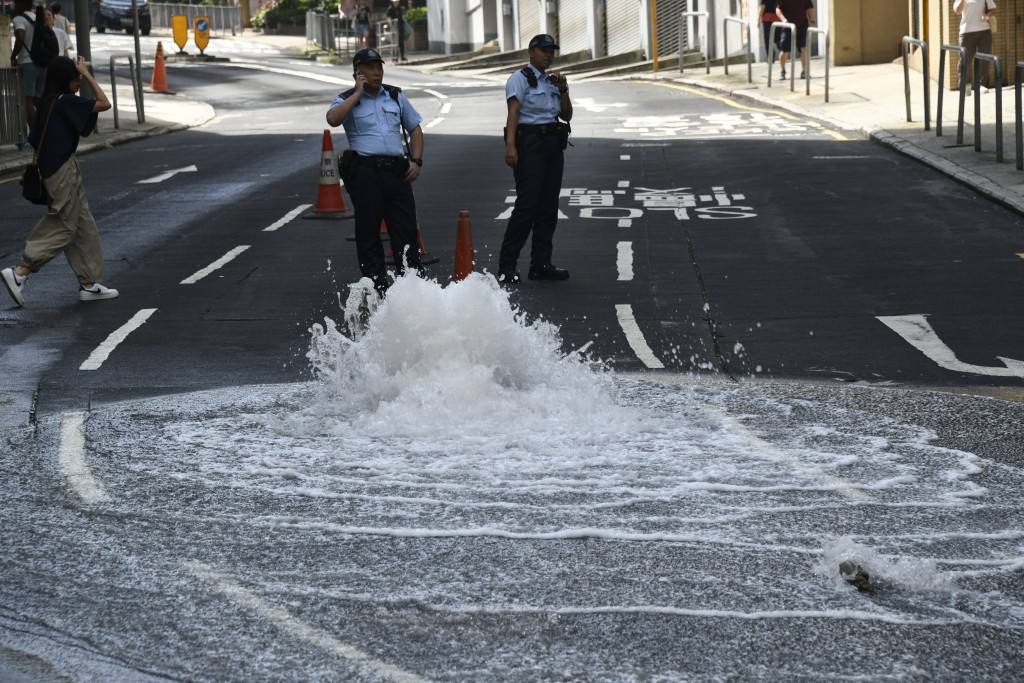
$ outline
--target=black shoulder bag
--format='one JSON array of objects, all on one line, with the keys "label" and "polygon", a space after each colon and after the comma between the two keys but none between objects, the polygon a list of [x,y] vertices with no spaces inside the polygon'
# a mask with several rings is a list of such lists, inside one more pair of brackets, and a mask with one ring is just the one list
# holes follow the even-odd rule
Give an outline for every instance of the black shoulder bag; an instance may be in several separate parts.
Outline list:
[{"label": "black shoulder bag", "polygon": [[48,125],[58,98],[55,98],[48,114],[37,146],[34,152],[32,162],[27,165],[21,179],[23,197],[34,204],[47,205],[50,201],[50,197],[46,188],[38,163],[39,152],[43,143]]}]

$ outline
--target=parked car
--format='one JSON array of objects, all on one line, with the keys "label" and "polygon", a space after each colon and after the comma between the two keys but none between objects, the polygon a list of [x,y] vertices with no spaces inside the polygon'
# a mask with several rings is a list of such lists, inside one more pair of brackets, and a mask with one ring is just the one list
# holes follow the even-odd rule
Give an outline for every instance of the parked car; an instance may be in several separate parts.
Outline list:
[{"label": "parked car", "polygon": [[[98,33],[104,33],[108,27],[112,30],[124,29],[126,33],[132,33],[134,29],[134,23],[131,0],[90,0],[90,13],[93,18],[93,23]],[[151,31],[151,21],[150,10],[147,0],[137,0],[140,34],[149,35]]]}]

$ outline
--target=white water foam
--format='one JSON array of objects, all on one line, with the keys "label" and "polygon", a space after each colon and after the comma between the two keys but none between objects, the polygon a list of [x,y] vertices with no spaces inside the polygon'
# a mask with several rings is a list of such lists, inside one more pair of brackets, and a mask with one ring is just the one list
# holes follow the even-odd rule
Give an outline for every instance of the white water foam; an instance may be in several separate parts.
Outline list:
[{"label": "white water foam", "polygon": [[[352,289],[341,326],[331,321],[312,329],[309,357],[318,380],[311,385],[253,388],[147,401],[153,417],[131,407],[130,459],[111,468],[105,478],[173,479],[208,507],[204,514],[223,517],[284,542],[342,544],[353,538],[381,538],[439,545],[474,538],[514,544],[510,553],[537,543],[602,542],[571,551],[575,569],[593,588],[585,595],[536,590],[552,582],[543,565],[491,566],[494,581],[461,581],[428,564],[391,563],[367,594],[372,599],[412,599],[454,611],[641,611],[706,615],[747,614],[752,618],[868,618],[896,623],[989,623],[1024,629],[1024,608],[999,587],[1024,564],[1024,513],[1020,502],[1021,474],[966,452],[937,446],[935,434],[878,406],[893,390],[863,388],[814,391],[794,385],[717,387],[616,377],[578,353],[562,353],[556,328],[516,311],[491,278],[477,275],[445,287],[410,276],[400,278],[380,303],[365,283]],[[839,578],[838,565],[849,559],[861,564],[878,584],[881,597],[865,598]],[[611,578],[637,576],[627,601]],[[143,485],[134,480],[109,483],[113,489]],[[675,590],[683,566],[689,590]],[[179,513],[173,496],[167,496],[167,515]]]}]

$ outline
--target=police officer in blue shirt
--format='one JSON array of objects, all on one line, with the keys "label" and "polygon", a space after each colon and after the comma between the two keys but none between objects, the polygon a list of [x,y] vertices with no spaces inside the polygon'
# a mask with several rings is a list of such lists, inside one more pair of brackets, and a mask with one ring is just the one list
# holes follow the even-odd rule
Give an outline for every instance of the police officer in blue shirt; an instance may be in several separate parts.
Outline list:
[{"label": "police officer in blue shirt", "polygon": [[[357,51],[353,59],[355,87],[341,94],[332,103],[325,119],[332,128],[343,124],[351,152],[346,152],[340,167],[353,202],[357,255],[362,275],[373,280],[375,288],[383,295],[388,286],[384,251],[379,235],[382,218],[386,223],[398,274],[402,275],[407,265],[421,272],[422,266],[418,247],[416,209],[411,185],[419,176],[422,165],[423,133],[420,125],[422,118],[398,88],[383,83],[384,60],[376,50],[369,48]],[[403,139],[409,148],[408,156],[403,151]]]},{"label": "police officer in blue shirt", "polygon": [[566,78],[558,72],[547,72],[559,47],[551,35],[541,34],[532,38],[529,44],[530,64],[512,75],[506,82],[507,121],[505,131],[505,162],[514,169],[517,196],[499,254],[499,282],[516,284],[521,279],[516,267],[520,252],[532,232],[531,262],[527,277],[536,280],[566,280],[569,276],[568,271],[554,266],[552,262],[552,240],[558,216],[558,207],[564,163],[563,154],[568,138],[568,125],[573,113]]}]

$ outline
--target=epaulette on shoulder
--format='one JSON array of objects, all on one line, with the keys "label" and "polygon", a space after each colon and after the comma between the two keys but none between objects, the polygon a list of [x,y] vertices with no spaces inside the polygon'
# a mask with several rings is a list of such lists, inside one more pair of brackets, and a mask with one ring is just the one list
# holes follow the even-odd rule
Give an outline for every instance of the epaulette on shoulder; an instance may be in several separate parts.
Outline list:
[{"label": "epaulette on shoulder", "polygon": [[350,89],[339,94],[339,98],[347,99],[352,96],[355,92],[355,88],[354,87]]},{"label": "epaulette on shoulder", "polygon": [[528,84],[531,88],[535,88],[538,84],[538,80],[535,73],[533,71],[529,66],[526,66],[521,69],[521,73],[527,78]]},{"label": "epaulette on shoulder", "polygon": [[398,96],[402,91],[400,87],[394,86],[387,84],[382,83],[381,87],[397,102],[398,100]]}]

